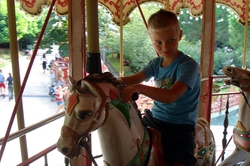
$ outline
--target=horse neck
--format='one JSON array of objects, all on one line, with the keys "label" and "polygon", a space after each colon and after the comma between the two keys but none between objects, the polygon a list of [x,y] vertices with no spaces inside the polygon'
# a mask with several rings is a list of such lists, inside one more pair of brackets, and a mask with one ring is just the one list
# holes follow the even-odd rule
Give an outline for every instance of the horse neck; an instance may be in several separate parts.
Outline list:
[{"label": "horse neck", "polygon": [[104,125],[98,129],[99,138],[104,160],[111,165],[127,165],[134,157],[138,151],[137,143],[140,143],[137,141],[142,141],[144,134],[144,127],[143,127],[139,118],[134,109],[130,109],[131,123],[131,127],[130,129],[126,120],[122,114],[118,109],[114,108],[114,109],[110,110],[108,117]]},{"label": "horse neck", "polygon": [[245,100],[243,96],[242,95],[240,101],[239,106],[238,117],[238,121],[240,121],[244,127],[245,127],[246,131],[250,131],[250,123],[247,121],[249,121],[250,111],[250,107],[247,103],[246,101],[247,100],[249,100],[248,101],[250,105],[250,92],[244,92],[246,98],[246,100]]}]

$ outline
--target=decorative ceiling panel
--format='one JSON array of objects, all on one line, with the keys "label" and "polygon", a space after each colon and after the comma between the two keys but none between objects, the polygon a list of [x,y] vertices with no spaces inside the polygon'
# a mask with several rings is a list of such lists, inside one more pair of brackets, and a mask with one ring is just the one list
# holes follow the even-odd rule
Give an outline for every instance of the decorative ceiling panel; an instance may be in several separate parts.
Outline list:
[{"label": "decorative ceiling panel", "polygon": [[[21,3],[20,4],[21,9],[22,9],[27,13],[31,15],[40,15],[42,11],[43,7],[46,7],[50,5],[52,1],[53,0],[16,0]],[[67,15],[68,9],[68,0],[56,0],[55,7],[55,12],[59,15]]]},{"label": "decorative ceiling panel", "polygon": [[[245,24],[246,20],[245,18],[246,14],[246,8],[247,10],[246,6],[247,6],[246,0],[217,0],[216,2],[220,4],[224,4],[223,5],[228,7],[235,11],[236,14],[237,12],[239,22],[242,24]],[[247,18],[248,22],[248,26],[250,22],[250,11],[249,9],[248,20]]]},{"label": "decorative ceiling panel", "polygon": [[[177,14],[179,13],[181,8],[188,8],[190,9],[190,13],[194,16],[198,16],[202,14],[203,4],[203,0],[137,0],[139,4],[154,2],[160,3],[164,8],[169,8],[169,10]],[[25,12],[30,14],[33,15],[37,15],[41,14],[42,10],[43,7],[46,6],[50,5],[52,0],[16,0],[20,2],[21,7]],[[246,10],[246,0],[216,0],[216,3],[222,4],[229,7],[234,10],[237,14],[239,18],[239,21],[244,24],[245,20]],[[112,15],[112,19],[115,23],[119,25],[120,19],[120,0],[98,0],[98,2],[104,6],[109,10]],[[124,26],[127,22],[129,22],[129,15],[133,10],[136,6],[136,0],[122,0],[123,4],[123,15],[122,17]],[[68,11],[68,0],[57,0],[55,6],[55,12],[59,15],[66,15]],[[248,22],[250,22],[250,16],[248,16]]]}]

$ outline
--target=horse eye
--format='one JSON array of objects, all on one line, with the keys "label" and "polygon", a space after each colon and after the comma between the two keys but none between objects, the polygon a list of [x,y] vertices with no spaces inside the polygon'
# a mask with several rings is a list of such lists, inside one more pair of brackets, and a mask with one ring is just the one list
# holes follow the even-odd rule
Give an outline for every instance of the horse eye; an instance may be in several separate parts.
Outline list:
[{"label": "horse eye", "polygon": [[82,112],[78,112],[76,116],[77,116],[78,119],[83,120],[87,119],[88,118],[92,115],[92,111],[80,111]]}]

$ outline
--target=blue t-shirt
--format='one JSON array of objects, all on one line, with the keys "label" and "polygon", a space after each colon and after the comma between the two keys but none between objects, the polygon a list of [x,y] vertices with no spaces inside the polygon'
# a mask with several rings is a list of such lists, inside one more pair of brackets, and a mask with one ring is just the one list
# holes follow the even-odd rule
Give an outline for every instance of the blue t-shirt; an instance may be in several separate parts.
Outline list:
[{"label": "blue t-shirt", "polygon": [[176,60],[170,65],[166,67],[160,67],[163,59],[162,57],[158,57],[150,61],[142,70],[142,71],[146,76],[149,79],[154,76],[155,85],[159,88],[168,89],[176,82],[181,82],[187,85],[188,87],[187,91],[179,98],[174,102],[170,104],[162,103],[163,102],[154,101],[154,105],[152,111],[153,117],[166,122],[178,124],[190,124],[194,126],[196,125],[197,116],[198,112],[198,106],[200,91],[200,79],[199,66],[197,62],[190,57],[180,52],[180,54]]},{"label": "blue t-shirt", "polygon": [[2,73],[0,73],[0,83],[3,83],[4,81],[4,77]]},{"label": "blue t-shirt", "polygon": [[7,78],[8,84],[9,85],[13,85],[13,77],[8,76],[10,77]]}]

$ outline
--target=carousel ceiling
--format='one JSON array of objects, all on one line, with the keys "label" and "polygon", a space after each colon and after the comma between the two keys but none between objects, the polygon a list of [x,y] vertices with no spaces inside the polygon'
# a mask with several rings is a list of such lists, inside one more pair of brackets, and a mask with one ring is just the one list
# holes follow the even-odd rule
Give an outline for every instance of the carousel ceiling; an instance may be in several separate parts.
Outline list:
[{"label": "carousel ceiling", "polygon": [[[137,0],[139,4],[147,3],[152,2],[156,2],[161,4],[165,7],[169,6],[169,10],[174,12],[174,13],[178,14],[181,8],[188,8],[190,9],[190,13],[194,16],[198,16],[202,14],[203,4],[203,0]],[[17,0],[21,3],[21,8],[27,13],[31,14],[32,15],[37,15],[41,14],[43,6],[48,6],[51,4],[52,0]],[[245,20],[246,8],[246,0],[216,0],[216,3],[224,5],[230,8],[236,12],[238,16],[240,22],[244,24],[246,19]],[[111,19],[117,24],[119,24],[120,16],[120,0],[98,0],[99,4],[101,4],[107,8],[110,12],[111,13],[113,18]],[[123,0],[123,24],[125,24],[130,21],[129,20],[129,15],[133,10],[136,6],[136,0]],[[59,15],[66,15],[68,11],[68,0],[57,0],[55,6],[55,12]],[[248,20],[247,18],[249,24],[250,21],[250,15],[249,13]]]}]

